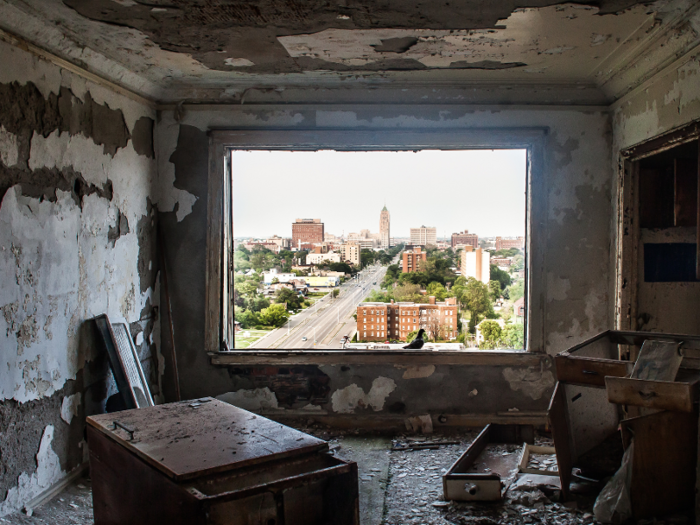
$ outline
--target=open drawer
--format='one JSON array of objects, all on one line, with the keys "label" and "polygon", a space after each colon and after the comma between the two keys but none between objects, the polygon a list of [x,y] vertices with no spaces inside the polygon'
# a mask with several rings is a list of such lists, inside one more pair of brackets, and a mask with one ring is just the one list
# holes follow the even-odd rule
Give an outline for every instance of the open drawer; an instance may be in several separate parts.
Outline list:
[{"label": "open drawer", "polygon": [[700,371],[696,370],[680,369],[674,381],[658,381],[619,377],[606,377],[605,382],[609,401],[618,404],[689,413],[694,411],[694,404],[698,399],[698,385],[700,381]]},{"label": "open drawer", "polygon": [[[443,487],[445,500],[470,501],[496,501],[501,499],[503,492],[518,473],[521,454],[517,453],[521,448],[524,441],[533,442],[533,435],[531,427],[522,427],[517,425],[502,425],[488,424],[468,448],[443,476]],[[529,432],[523,431],[529,428]]]}]

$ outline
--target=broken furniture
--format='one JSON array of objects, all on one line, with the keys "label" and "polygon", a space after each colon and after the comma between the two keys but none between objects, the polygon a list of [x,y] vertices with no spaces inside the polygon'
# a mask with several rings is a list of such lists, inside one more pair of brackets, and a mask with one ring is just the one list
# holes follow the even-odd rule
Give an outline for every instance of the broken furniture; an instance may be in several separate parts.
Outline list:
[{"label": "broken furniture", "polygon": [[443,476],[443,492],[446,500],[470,501],[496,501],[501,499],[504,492],[517,475],[521,456],[513,445],[522,446],[523,442],[533,443],[534,433],[532,427],[516,425],[503,425],[489,424],[480,433],[468,448]]},{"label": "broken furniture", "polygon": [[107,315],[103,314],[94,319],[95,323],[108,356],[111,368],[118,388],[127,409],[141,408],[153,406],[154,402],[137,353],[126,323],[111,323]]},{"label": "broken furniture", "polygon": [[[653,505],[648,501],[632,500],[635,519],[672,512],[693,505],[692,495],[688,498],[687,483],[695,487],[696,452],[689,449],[685,440],[696,440],[698,422],[696,406],[700,373],[700,336],[636,332],[607,331],[554,357],[558,380],[549,408],[549,418],[555,445],[563,496],[568,497],[573,468],[581,457],[613,434],[622,426],[624,442],[627,447],[631,434],[635,435],[633,483],[647,500],[653,492]],[[675,350],[681,342],[682,360],[678,374],[670,371],[673,381],[662,381],[629,377],[634,373],[640,377],[649,372],[634,367],[642,345],[656,345],[668,340]],[[653,431],[651,421],[663,420],[671,439],[661,441]],[[675,448],[682,448],[684,460],[662,463],[668,458],[676,458]],[[644,415],[637,406],[653,409],[658,413]],[[665,473],[661,476],[656,475],[657,468]],[[671,474],[680,470],[684,472],[677,476]],[[670,497],[671,493],[685,497]]]},{"label": "broken furniture", "polygon": [[210,397],[115,413],[94,416],[87,418],[95,525],[139,524],[158,525],[243,525],[254,524],[277,525],[359,525],[357,465],[329,455],[327,442]]}]

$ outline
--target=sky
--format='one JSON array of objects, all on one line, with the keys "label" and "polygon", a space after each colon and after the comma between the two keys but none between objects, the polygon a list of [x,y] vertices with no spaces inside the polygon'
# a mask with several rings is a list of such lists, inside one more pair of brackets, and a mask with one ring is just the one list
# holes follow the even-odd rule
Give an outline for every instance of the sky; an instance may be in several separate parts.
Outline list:
[{"label": "sky", "polygon": [[291,237],[291,224],[298,218],[321,218],[325,225],[325,232],[337,235],[368,229],[373,233],[379,233],[380,212],[385,204],[390,213],[391,237],[409,237],[411,227],[436,226],[438,238],[467,229],[481,237],[502,236],[523,236],[525,230],[526,150],[472,150],[452,151],[424,150],[416,152],[345,152],[325,150],[320,152],[262,151],[233,151],[232,167],[234,210],[234,236],[259,238],[272,236]]}]

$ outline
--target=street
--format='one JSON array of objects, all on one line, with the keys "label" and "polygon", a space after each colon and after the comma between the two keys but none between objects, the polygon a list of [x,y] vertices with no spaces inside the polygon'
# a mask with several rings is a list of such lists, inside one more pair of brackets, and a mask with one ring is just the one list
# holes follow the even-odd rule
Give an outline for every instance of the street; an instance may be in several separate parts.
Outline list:
[{"label": "street", "polygon": [[314,349],[341,348],[341,338],[345,335],[352,336],[356,329],[356,322],[352,316],[355,312],[357,305],[363,301],[373,290],[377,290],[386,272],[386,267],[380,266],[370,266],[358,274],[359,278],[350,280],[339,287],[340,293],[338,297],[333,300],[328,294],[311,307],[291,317],[284,326],[273,331],[247,348],[262,349],[271,349],[282,348],[295,349],[299,348]]}]

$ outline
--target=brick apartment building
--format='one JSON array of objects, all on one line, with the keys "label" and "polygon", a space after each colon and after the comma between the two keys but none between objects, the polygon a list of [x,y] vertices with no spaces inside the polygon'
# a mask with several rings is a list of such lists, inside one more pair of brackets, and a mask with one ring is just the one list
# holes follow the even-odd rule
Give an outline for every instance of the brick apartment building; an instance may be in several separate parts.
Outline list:
[{"label": "brick apartment building", "polygon": [[297,248],[302,244],[307,243],[324,243],[324,223],[319,219],[297,219],[292,225],[292,247]]},{"label": "brick apartment building", "polygon": [[474,233],[469,233],[468,230],[464,230],[463,232],[453,233],[451,237],[451,247],[453,248],[458,245],[471,245],[474,249],[478,248],[478,235]]},{"label": "brick apartment building", "polygon": [[521,250],[524,248],[524,238],[523,236],[515,238],[508,238],[496,237],[496,251],[498,251],[506,249],[517,248]]},{"label": "brick apartment building", "polygon": [[421,247],[416,247],[412,250],[408,250],[403,252],[402,257],[402,273],[408,273],[418,271],[420,261],[427,261],[427,253],[422,251]]},{"label": "brick apartment building", "polygon": [[405,340],[409,333],[423,328],[427,333],[427,337],[431,339],[439,338],[448,340],[456,338],[458,334],[457,322],[458,316],[458,309],[455,298],[448,298],[443,302],[437,302],[431,295],[429,304],[413,303],[363,303],[357,307],[357,319],[358,341],[369,341]]}]

